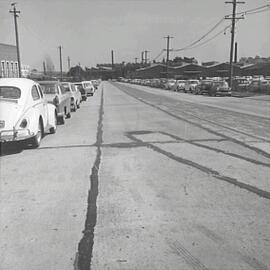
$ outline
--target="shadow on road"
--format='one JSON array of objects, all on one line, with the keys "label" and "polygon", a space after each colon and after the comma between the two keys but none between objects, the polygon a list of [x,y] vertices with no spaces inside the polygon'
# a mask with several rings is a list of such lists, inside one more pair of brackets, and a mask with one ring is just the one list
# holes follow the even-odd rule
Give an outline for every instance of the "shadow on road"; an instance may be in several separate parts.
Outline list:
[{"label": "shadow on road", "polygon": [[21,143],[15,142],[11,142],[13,143],[1,143],[0,146],[0,156],[5,156],[14,154],[18,154],[18,153],[22,152],[23,148],[23,145]]}]

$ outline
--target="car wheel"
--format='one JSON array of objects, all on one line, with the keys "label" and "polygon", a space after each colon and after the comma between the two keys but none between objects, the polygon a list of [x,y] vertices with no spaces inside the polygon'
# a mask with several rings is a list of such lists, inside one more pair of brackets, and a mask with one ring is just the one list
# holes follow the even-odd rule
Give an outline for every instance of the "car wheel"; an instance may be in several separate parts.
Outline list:
[{"label": "car wheel", "polygon": [[37,134],[32,138],[32,142],[31,143],[33,147],[34,148],[38,148],[40,146],[41,140],[43,136],[43,132],[42,123],[40,119],[39,121]]},{"label": "car wheel", "polygon": [[51,127],[49,130],[49,131],[51,134],[55,134],[56,132],[58,120],[57,122],[57,115],[55,112],[54,117],[55,127]]},{"label": "car wheel", "polygon": [[65,124],[65,119],[64,114],[62,117],[61,115],[58,119],[58,123],[62,125]]},{"label": "car wheel", "polygon": [[74,105],[73,112],[76,112],[77,108],[77,106],[75,102]]},{"label": "car wheel", "polygon": [[71,114],[70,111],[69,111],[66,116],[67,119],[71,118]]}]

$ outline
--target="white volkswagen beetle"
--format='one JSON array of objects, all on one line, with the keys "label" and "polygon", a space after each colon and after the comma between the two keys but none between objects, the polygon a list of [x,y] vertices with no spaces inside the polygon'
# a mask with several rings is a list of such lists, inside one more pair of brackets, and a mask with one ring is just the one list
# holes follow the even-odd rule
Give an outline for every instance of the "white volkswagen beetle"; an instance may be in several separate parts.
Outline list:
[{"label": "white volkswagen beetle", "polygon": [[38,83],[28,79],[18,78],[6,78],[4,79],[0,79],[0,142],[25,141],[31,143],[33,147],[38,147],[45,132],[56,133],[57,114],[55,105],[48,103],[43,96],[43,93]]}]

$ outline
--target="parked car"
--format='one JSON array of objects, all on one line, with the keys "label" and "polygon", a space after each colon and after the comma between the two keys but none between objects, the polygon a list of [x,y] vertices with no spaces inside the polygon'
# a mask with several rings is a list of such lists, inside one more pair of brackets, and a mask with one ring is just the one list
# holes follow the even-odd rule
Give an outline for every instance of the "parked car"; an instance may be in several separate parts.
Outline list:
[{"label": "parked car", "polygon": [[259,79],[261,80],[253,80],[248,87],[247,86],[248,91],[262,93],[270,94],[270,81],[263,79]]},{"label": "parked car", "polygon": [[30,143],[33,147],[37,147],[40,145],[42,138],[46,132],[52,133],[56,133],[57,117],[57,111],[55,105],[48,103],[44,96],[39,84],[29,79],[15,78],[9,78],[5,79],[0,79],[0,142],[25,142]]},{"label": "parked car", "polygon": [[185,89],[185,85],[186,81],[184,80],[177,80],[175,86],[174,91],[178,91],[176,92],[180,91],[184,91]]},{"label": "parked car", "polygon": [[175,79],[168,79],[166,83],[165,84],[164,88],[167,90],[172,90],[174,88],[176,81]]},{"label": "parked car", "polygon": [[64,124],[65,122],[65,118],[70,118],[71,116],[71,99],[70,95],[61,84],[60,82],[56,81],[41,81],[40,84],[44,94],[47,101],[55,105],[57,109],[57,115],[58,123],[60,124]]},{"label": "parked car", "polygon": [[77,91],[79,91],[81,93],[82,101],[86,101],[87,100],[87,96],[85,88],[84,88],[82,83],[80,82],[78,83],[74,83],[75,86]]},{"label": "parked car", "polygon": [[231,96],[231,89],[228,85],[228,84],[225,80],[221,80],[219,81],[213,81],[209,90],[209,95],[212,96],[218,96],[216,95],[225,96]]},{"label": "parked car", "polygon": [[69,82],[65,82],[61,85],[65,88],[66,92],[70,93],[71,97],[71,110],[76,111],[78,107],[79,108],[80,108],[80,104],[82,99],[80,91],[75,87],[75,85]]},{"label": "parked car", "polygon": [[93,80],[91,81],[95,89],[96,90],[97,90],[100,83],[98,80]]},{"label": "parked car", "polygon": [[82,81],[82,85],[85,90],[87,96],[93,96],[95,91],[95,87],[93,85],[91,81]]},{"label": "parked car", "polygon": [[201,95],[205,94],[209,95],[210,90],[212,86],[213,80],[207,79],[209,80],[201,80],[199,84],[196,86],[194,92],[193,90],[193,94],[203,94]]},{"label": "parked car", "polygon": [[192,92],[194,91],[196,86],[199,84],[199,80],[187,80],[185,84],[185,88],[184,92]]},{"label": "parked car", "polygon": [[249,85],[250,85],[250,81],[245,78],[235,78],[232,83],[232,89],[235,91],[245,91],[247,90]]}]

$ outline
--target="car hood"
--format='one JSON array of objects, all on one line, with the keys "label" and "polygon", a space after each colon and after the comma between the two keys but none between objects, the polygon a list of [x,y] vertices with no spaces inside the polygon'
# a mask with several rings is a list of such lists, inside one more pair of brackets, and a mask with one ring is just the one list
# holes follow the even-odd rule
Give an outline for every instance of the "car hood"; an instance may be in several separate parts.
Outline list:
[{"label": "car hood", "polygon": [[13,129],[13,128],[16,124],[21,116],[23,111],[23,106],[19,105],[19,104],[12,101],[7,101],[1,100],[0,103],[0,119],[1,121],[5,121],[5,127],[0,130],[4,130]]}]

